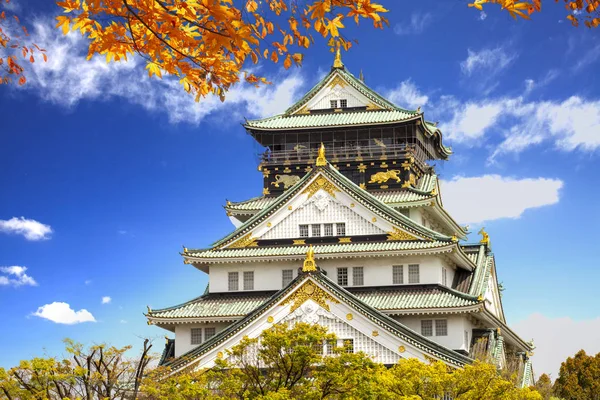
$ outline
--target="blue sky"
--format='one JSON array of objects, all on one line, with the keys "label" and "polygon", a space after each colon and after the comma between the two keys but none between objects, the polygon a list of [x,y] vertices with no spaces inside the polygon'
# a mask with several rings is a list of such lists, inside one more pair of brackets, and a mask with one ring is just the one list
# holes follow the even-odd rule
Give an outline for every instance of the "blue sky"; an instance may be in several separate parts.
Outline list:
[{"label": "blue sky", "polygon": [[[0,169],[0,318],[4,327],[0,344],[0,366],[8,367],[37,354],[60,354],[65,336],[87,343],[139,344],[141,337],[154,337],[157,352],[162,348],[165,331],[147,325],[142,314],[148,305],[155,308],[181,303],[202,293],[208,280],[204,274],[181,262],[180,247],[206,247],[233,229],[222,208],[227,199],[237,201],[260,195],[262,175],[256,171],[258,147],[240,125],[243,119],[274,115],[296,100],[326,73],[333,58],[321,41],[306,53],[304,67],[287,70],[264,62],[259,69],[275,83],[261,90],[242,86],[233,89],[225,103],[212,98],[195,104],[173,80],[149,80],[139,60],[107,66],[101,58],[84,62],[85,41],[78,35],[61,36],[53,27],[52,15],[58,12],[49,2],[19,0],[14,4],[39,45],[48,48],[49,63],[36,63],[28,71],[29,83],[23,88],[1,86]],[[490,234],[497,259],[499,277],[505,287],[503,302],[510,324],[527,339],[536,338],[535,370],[557,373],[560,361],[580,348],[596,354],[600,348],[593,335],[600,329],[598,282],[600,275],[595,253],[600,212],[597,207],[600,134],[600,96],[597,70],[600,59],[597,31],[570,27],[562,7],[548,0],[543,11],[530,22],[515,21],[491,6],[484,15],[457,1],[388,2],[390,29],[348,29],[360,43],[342,56],[346,67],[357,76],[362,68],[367,84],[406,108],[422,107],[427,118],[439,122],[447,144],[453,147],[455,155],[437,169],[444,181],[442,195],[447,207],[460,222],[469,223],[475,233],[483,224]]]}]

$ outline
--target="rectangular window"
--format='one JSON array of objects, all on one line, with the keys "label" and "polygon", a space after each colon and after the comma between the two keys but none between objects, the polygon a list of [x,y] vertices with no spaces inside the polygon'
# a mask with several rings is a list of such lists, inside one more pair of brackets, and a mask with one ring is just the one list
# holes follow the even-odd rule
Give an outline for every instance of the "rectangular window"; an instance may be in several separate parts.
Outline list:
[{"label": "rectangular window", "polygon": [[424,336],[429,337],[433,336],[433,321],[431,320],[421,320],[421,334]]},{"label": "rectangular window", "polygon": [[435,320],[435,335],[438,336],[447,336],[448,332],[447,331],[447,320],[443,319],[444,320]]},{"label": "rectangular window", "polygon": [[469,333],[466,329],[464,332],[465,349],[468,351],[469,351],[470,344],[469,341]]},{"label": "rectangular window", "polygon": [[312,236],[315,237],[320,237],[321,235],[321,225],[319,224],[314,224],[311,226]]},{"label": "rectangular window", "polygon": [[293,279],[293,271],[292,269],[288,269],[286,270],[282,270],[282,287],[286,287]]},{"label": "rectangular window", "polygon": [[329,340],[326,342],[326,346],[325,351],[326,355],[330,355],[334,354],[334,350],[335,350],[337,344],[335,340]]},{"label": "rectangular window", "polygon": [[442,285],[447,286],[447,272],[446,268],[443,267],[442,270]]},{"label": "rectangular window", "polygon": [[210,328],[205,328],[204,333],[204,340],[206,341],[215,336],[216,332],[216,328],[212,327]]},{"label": "rectangular window", "polygon": [[403,265],[394,265],[393,268],[393,284],[402,284],[404,283],[403,274]]},{"label": "rectangular window", "polygon": [[337,100],[330,100],[330,107],[333,108],[337,108]]},{"label": "rectangular window", "polygon": [[347,108],[347,99],[341,99],[340,102],[340,107],[343,108]]},{"label": "rectangular window", "polygon": [[254,290],[254,271],[245,271],[243,272],[244,284],[244,290]]},{"label": "rectangular window", "polygon": [[336,226],[336,235],[339,236],[346,236],[345,223],[337,223]]},{"label": "rectangular window", "polygon": [[309,234],[308,225],[299,225],[299,237],[309,237]]},{"label": "rectangular window", "polygon": [[354,343],[353,339],[344,339],[343,341],[344,347],[344,351],[347,353],[354,353]]},{"label": "rectangular window", "polygon": [[362,267],[353,267],[352,271],[353,273],[353,286],[360,286],[364,285],[364,268]]},{"label": "rectangular window", "polygon": [[338,268],[337,271],[337,283],[342,286],[347,286],[348,284],[348,268]]},{"label": "rectangular window", "polygon": [[239,290],[239,273],[237,272],[229,272],[228,275],[228,290],[231,291],[235,291]]},{"label": "rectangular window", "polygon": [[324,224],[324,236],[333,236],[333,224]]},{"label": "rectangular window", "polygon": [[191,331],[191,344],[194,345],[198,345],[202,343],[202,328],[192,328]]},{"label": "rectangular window", "polygon": [[413,264],[408,266],[409,271],[408,282],[410,284],[414,284],[419,283],[420,279],[419,266],[418,264]]}]

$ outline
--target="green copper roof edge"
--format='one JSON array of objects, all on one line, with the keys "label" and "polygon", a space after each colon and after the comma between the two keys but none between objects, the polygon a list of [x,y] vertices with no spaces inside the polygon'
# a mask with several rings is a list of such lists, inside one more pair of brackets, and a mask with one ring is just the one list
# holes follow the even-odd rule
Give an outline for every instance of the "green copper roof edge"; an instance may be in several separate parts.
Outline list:
[{"label": "green copper roof edge", "polygon": [[[531,345],[523,339],[515,332],[504,322],[495,315],[484,305],[484,309],[481,312],[491,319],[500,327],[502,332],[507,332],[517,340],[525,350],[529,351],[533,350],[532,349]],[[507,335],[502,335],[505,337]]]},{"label": "green copper roof edge", "polygon": [[[188,320],[210,318],[209,316],[204,317],[182,316],[158,316],[157,314],[176,310],[197,302],[206,297],[206,293],[186,302],[161,309],[153,310],[145,316],[154,319],[177,320]],[[440,284],[426,285],[431,286],[443,292],[466,301],[473,302],[470,304],[445,306],[445,305],[436,307],[436,308],[455,309],[469,308],[477,305],[480,303],[475,296],[470,295]],[[273,293],[268,293],[262,296],[252,295],[252,292],[248,292],[248,296],[238,296],[247,301],[263,297],[265,302],[278,291],[274,290]],[[219,315],[218,318],[225,317],[242,317],[247,314],[231,314],[227,315]],[[425,309],[429,307],[414,307],[409,310]],[[402,285],[403,290],[414,285]],[[401,308],[389,309],[390,311],[396,310],[405,310]],[[365,291],[369,294],[378,292],[374,290],[373,292]],[[226,294],[230,294],[230,292],[220,292]],[[361,300],[359,296],[355,295],[361,301],[367,303]],[[371,306],[374,308],[379,309],[378,307]],[[369,289],[368,286],[363,288]],[[241,292],[234,292],[238,294]],[[380,309],[383,310],[389,310],[387,309]]]},{"label": "green copper roof edge", "polygon": [[477,260],[475,272],[473,277],[469,291],[470,294],[478,296],[481,294],[478,288],[480,283],[478,282],[481,280],[481,276],[484,272],[484,265],[483,263],[486,258],[485,250],[485,246],[480,244],[478,253],[479,253]]},{"label": "green copper roof edge", "polygon": [[276,293],[264,303],[245,317],[235,322],[204,343],[176,358],[164,364],[164,366],[177,370],[194,361],[200,356],[225,340],[256,318],[265,310],[273,305],[305,280],[311,277],[350,303],[356,308],[365,312],[404,336],[403,340],[410,342],[414,346],[438,355],[438,357],[462,366],[473,361],[471,358],[462,355],[430,340],[375,309],[366,305],[344,289],[340,287],[319,272],[299,274],[290,284]]}]

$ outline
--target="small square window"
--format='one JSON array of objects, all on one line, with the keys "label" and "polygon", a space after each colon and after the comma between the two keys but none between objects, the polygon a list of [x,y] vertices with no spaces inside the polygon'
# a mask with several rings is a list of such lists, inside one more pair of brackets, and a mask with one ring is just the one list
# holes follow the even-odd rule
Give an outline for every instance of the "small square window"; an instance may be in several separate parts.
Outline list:
[{"label": "small square window", "polygon": [[321,225],[319,224],[312,224],[311,227],[311,232],[313,237],[320,237],[321,235]]},{"label": "small square window", "polygon": [[202,343],[202,328],[192,328],[191,331],[191,344],[194,345],[198,345]]},{"label": "small square window", "polygon": [[347,353],[354,353],[354,340],[352,339],[344,339],[343,342],[344,347],[344,351]]},{"label": "small square window", "polygon": [[336,340],[329,340],[326,342],[326,346],[325,351],[326,355],[330,355],[334,354],[334,351],[337,346]]},{"label": "small square window", "polygon": [[464,332],[464,337],[465,347],[467,351],[468,351],[470,347],[469,338],[469,333],[466,329]]},{"label": "small square window", "polygon": [[409,271],[409,284],[415,284],[419,283],[420,279],[419,266],[418,264],[408,265]]},{"label": "small square window", "polygon": [[446,268],[442,268],[442,285],[447,286],[447,272]]},{"label": "small square window", "polygon": [[204,335],[205,342],[206,341],[215,336],[216,332],[216,328],[212,327],[210,328],[205,328],[204,333],[205,337]]},{"label": "small square window", "polygon": [[228,290],[231,291],[235,291],[239,290],[239,273],[237,272],[229,272],[228,275]]},{"label": "small square window", "polygon": [[394,265],[393,268],[393,284],[397,285],[398,284],[402,284],[404,283],[403,276],[403,265]]},{"label": "small square window", "polygon": [[338,285],[345,286],[349,285],[348,284],[348,268],[338,268],[337,271],[337,279]]},{"label": "small square window", "polygon": [[282,287],[286,287],[293,279],[293,271],[292,269],[288,269],[286,270],[282,270]]},{"label": "small square window", "polygon": [[333,224],[324,224],[324,236],[333,236]]},{"label": "small square window", "polygon": [[336,226],[336,235],[339,236],[345,236],[346,234],[345,223],[337,223]]},{"label": "small square window", "polygon": [[444,320],[435,320],[435,335],[438,336],[446,336],[448,335],[447,326],[447,320],[443,319]]},{"label": "small square window", "polygon": [[254,290],[254,271],[245,271],[243,272],[244,284],[244,290]]},{"label": "small square window", "polygon": [[340,107],[343,108],[347,108],[347,99],[341,99],[340,102]]},{"label": "small square window", "polygon": [[353,285],[356,286],[360,286],[364,285],[364,268],[362,267],[353,267],[352,271],[353,273]]},{"label": "small square window", "polygon": [[429,337],[433,336],[433,321],[431,320],[421,320],[421,334],[424,336]]},{"label": "small square window", "polygon": [[309,237],[309,232],[308,225],[299,225],[299,237]]},{"label": "small square window", "polygon": [[337,100],[330,100],[330,107],[333,108],[337,108]]}]

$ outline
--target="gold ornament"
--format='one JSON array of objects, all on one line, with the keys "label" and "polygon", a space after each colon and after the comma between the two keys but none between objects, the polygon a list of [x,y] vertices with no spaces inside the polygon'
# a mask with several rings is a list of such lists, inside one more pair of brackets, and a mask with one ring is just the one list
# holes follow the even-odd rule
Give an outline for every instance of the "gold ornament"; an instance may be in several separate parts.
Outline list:
[{"label": "gold ornament", "polygon": [[379,336],[379,332],[376,330],[375,329],[372,333],[372,336],[376,337]]},{"label": "gold ornament", "polygon": [[398,174],[400,174],[400,170],[388,170],[385,172],[378,172],[375,174],[371,175],[370,181],[367,183],[376,183],[380,184],[385,183],[389,180],[392,179],[392,180],[396,180],[396,182],[400,182],[401,179],[399,178]]},{"label": "gold ornament", "polygon": [[292,304],[290,310],[292,312],[299,308],[303,303],[310,299],[329,312],[331,310],[327,301],[337,304],[340,302],[322,289],[314,284],[312,281],[307,281],[280,304],[284,306],[288,304]]},{"label": "gold ornament", "polygon": [[366,190],[366,186],[365,183],[360,183],[359,187],[364,190]]},{"label": "gold ornament", "polygon": [[223,356],[223,352],[218,352],[217,354],[217,358],[220,359],[222,359],[224,355]]},{"label": "gold ornament", "polygon": [[388,233],[387,240],[390,241],[408,241],[417,240],[419,239],[410,234],[395,227],[394,226],[393,231],[389,232]]},{"label": "gold ornament", "polygon": [[377,222],[377,218],[375,217],[373,217],[372,220],[373,223]]},{"label": "gold ornament", "polygon": [[361,163],[357,166],[357,168],[360,173],[364,173],[366,170],[367,166],[365,164]]},{"label": "gold ornament", "polygon": [[339,243],[351,243],[351,237],[340,237],[339,239]]},{"label": "gold ornament", "polygon": [[316,271],[316,265],[314,257],[314,251],[312,245],[310,245],[305,260],[303,264],[303,272],[307,272]]},{"label": "gold ornament", "polygon": [[270,174],[270,171],[267,169],[265,169],[261,172],[263,172],[263,176],[264,178],[268,178]]},{"label": "gold ornament", "polygon": [[399,346],[398,350],[400,353],[404,353],[406,350],[406,348],[405,347],[401,345],[402,346]]},{"label": "gold ornament", "polygon": [[341,191],[337,187],[323,176],[320,176],[312,182],[301,194],[308,194],[308,198],[312,197],[318,190],[322,189],[335,198],[335,192]]},{"label": "gold ornament", "polygon": [[346,319],[350,321],[353,320],[353,315],[350,313],[349,312],[346,316]]},{"label": "gold ornament", "polygon": [[[281,175],[277,174],[276,176],[275,174],[275,181],[270,184],[278,188],[280,184],[283,184],[284,189],[287,189],[295,184],[301,179],[300,176],[294,175]],[[283,170],[285,171],[283,172],[292,172],[287,167],[288,171]]]},{"label": "gold ornament", "polygon": [[322,142],[318,152],[318,156],[316,160],[316,166],[326,166],[327,164],[325,147],[323,143]]},{"label": "gold ornament", "polygon": [[228,247],[231,248],[241,248],[252,247],[256,247],[258,246],[257,241],[257,239],[252,237],[252,232],[245,236],[235,242]]},{"label": "gold ornament", "polygon": [[273,316],[268,316],[267,321],[269,323],[273,323],[274,321],[274,320]]},{"label": "gold ornament", "polygon": [[293,240],[293,245],[305,245],[305,239],[300,239],[302,240]]},{"label": "gold ornament", "polygon": [[341,57],[340,46],[338,45],[337,47],[333,65],[333,68],[343,68],[344,66],[343,61],[342,63]]},{"label": "gold ornament", "polygon": [[267,224],[267,227],[271,227],[272,225],[271,221],[270,223],[269,221]]},{"label": "gold ornament", "polygon": [[482,227],[478,234],[482,235],[482,240],[481,238],[480,243],[484,245],[488,245],[490,244],[490,240],[489,235],[484,229],[484,227]]},{"label": "gold ornament", "polygon": [[269,195],[270,193],[269,189],[267,188],[263,188],[263,195]]}]

